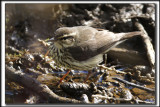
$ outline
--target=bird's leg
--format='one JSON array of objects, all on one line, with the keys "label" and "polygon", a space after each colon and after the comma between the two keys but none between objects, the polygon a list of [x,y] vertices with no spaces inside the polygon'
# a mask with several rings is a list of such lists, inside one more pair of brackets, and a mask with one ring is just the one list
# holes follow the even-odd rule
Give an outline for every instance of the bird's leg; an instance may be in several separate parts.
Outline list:
[{"label": "bird's leg", "polygon": [[45,53],[44,58],[49,54],[50,50],[49,50]]},{"label": "bird's leg", "polygon": [[69,69],[65,75],[61,78],[58,84],[62,83],[62,80],[70,73],[71,69]]},{"label": "bird's leg", "polygon": [[107,54],[104,54],[104,63],[106,67],[107,64]]},{"label": "bird's leg", "polygon": [[84,82],[85,84],[86,82],[89,78],[89,77],[92,72],[93,71],[89,70],[86,78]]}]

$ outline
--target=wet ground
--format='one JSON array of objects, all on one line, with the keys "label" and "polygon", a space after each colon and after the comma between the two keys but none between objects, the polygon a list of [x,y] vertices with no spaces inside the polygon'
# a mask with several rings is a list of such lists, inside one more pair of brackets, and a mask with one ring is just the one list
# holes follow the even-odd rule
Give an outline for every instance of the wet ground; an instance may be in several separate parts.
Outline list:
[{"label": "wet ground", "polygon": [[[38,104],[42,103],[49,104],[56,104],[61,102],[61,100],[54,102],[47,99],[34,90],[34,86],[28,88],[27,82],[36,81],[47,86],[52,92],[61,97],[74,99],[85,103],[98,104],[155,104],[156,99],[155,94],[155,65],[148,57],[147,49],[143,38],[138,37],[127,41],[108,52],[107,59],[105,56],[103,62],[93,70],[88,80],[84,84],[84,81],[89,71],[76,71],[72,70],[62,83],[57,85],[60,79],[68,70],[59,66],[55,63],[51,56],[45,55],[49,48],[45,43],[46,39],[53,37],[55,30],[60,27],[65,26],[78,26],[82,25],[109,30],[113,32],[129,32],[139,30],[135,23],[137,22],[142,25],[149,36],[154,49],[155,49],[155,4],[62,4],[6,4],[6,24],[5,31],[6,33],[5,38],[6,42],[5,46],[6,80],[5,82],[6,86],[5,92],[6,100],[5,98],[6,104]],[[19,80],[12,76],[18,77],[16,72],[19,72],[20,77]],[[23,76],[28,78],[32,81],[24,81],[28,79],[23,79]],[[14,71],[13,75],[12,75],[7,71]]]}]

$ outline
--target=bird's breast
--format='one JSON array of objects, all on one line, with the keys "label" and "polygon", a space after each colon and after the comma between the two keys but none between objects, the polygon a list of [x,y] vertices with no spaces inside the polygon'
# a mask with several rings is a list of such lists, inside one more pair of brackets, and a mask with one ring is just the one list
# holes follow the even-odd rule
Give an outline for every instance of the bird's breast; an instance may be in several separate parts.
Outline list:
[{"label": "bird's breast", "polygon": [[[86,59],[82,61],[78,60],[75,59],[70,52],[62,48],[60,49],[54,45],[50,50],[52,52],[50,52],[53,57],[53,58],[57,65],[70,69],[77,70],[91,70],[98,64],[101,62],[102,62],[103,58],[103,54],[99,54],[93,57]],[[73,54],[83,54],[80,52],[76,53]]]}]

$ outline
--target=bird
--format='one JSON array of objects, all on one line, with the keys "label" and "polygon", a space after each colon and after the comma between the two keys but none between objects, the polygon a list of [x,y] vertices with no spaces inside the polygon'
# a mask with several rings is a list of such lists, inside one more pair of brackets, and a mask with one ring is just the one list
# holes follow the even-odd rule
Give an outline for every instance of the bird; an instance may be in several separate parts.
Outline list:
[{"label": "bird", "polygon": [[57,64],[68,69],[68,72],[61,78],[60,83],[62,82],[62,81],[68,74],[71,70],[83,70],[88,71],[87,79],[93,68],[95,68],[97,64],[101,63],[103,60],[103,55],[109,51],[109,50],[128,39],[138,35],[142,35],[140,31],[136,31],[124,33],[115,33],[105,29],[100,29],[87,26],[75,26],[73,27],[61,27],[56,30],[53,37],[49,40],[50,42],[49,54],[50,54],[56,63]]}]

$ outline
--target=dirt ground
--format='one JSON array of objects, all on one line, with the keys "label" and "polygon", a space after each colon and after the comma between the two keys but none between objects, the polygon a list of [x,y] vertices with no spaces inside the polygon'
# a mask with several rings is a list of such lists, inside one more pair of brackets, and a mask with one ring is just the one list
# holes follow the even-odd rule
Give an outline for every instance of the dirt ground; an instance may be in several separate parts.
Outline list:
[{"label": "dirt ground", "polygon": [[[50,104],[73,103],[98,104],[155,104],[156,99],[155,84],[155,44],[156,40],[155,31],[156,22],[155,17],[155,12],[156,4],[145,4],[6,4],[5,19],[5,48],[6,82],[5,80],[6,87],[5,92],[6,100],[5,98],[6,104]],[[117,33],[125,32],[138,31],[145,32],[141,37],[136,37],[126,41],[115,48],[111,49],[107,54],[107,59],[104,54],[104,60],[102,64],[94,69],[91,76],[86,83],[83,82],[87,75],[87,71],[78,71],[72,70],[62,83],[58,85],[57,84],[61,77],[66,73],[67,69],[56,65],[56,64],[50,55],[45,55],[49,48],[45,43],[50,38],[54,37],[54,32],[59,28],[64,26],[68,27],[79,26],[90,26],[95,28],[104,29]]]}]

